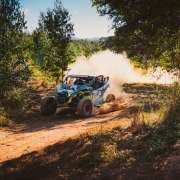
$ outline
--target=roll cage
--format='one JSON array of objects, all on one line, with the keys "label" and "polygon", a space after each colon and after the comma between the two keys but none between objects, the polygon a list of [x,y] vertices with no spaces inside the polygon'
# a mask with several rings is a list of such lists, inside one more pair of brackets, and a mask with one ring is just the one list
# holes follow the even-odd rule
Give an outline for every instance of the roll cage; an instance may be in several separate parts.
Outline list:
[{"label": "roll cage", "polygon": [[68,75],[63,82],[65,84],[70,85],[68,86],[75,85],[84,85],[92,87],[94,90],[97,89],[101,88],[103,86],[109,81],[109,77],[104,77],[103,75],[95,76],[78,75]]}]

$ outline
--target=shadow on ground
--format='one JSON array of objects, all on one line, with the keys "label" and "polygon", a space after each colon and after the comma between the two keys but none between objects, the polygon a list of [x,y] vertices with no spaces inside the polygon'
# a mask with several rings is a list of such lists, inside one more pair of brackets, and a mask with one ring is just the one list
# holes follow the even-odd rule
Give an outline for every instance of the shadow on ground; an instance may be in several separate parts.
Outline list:
[{"label": "shadow on ground", "polygon": [[[107,133],[90,136],[83,136],[79,139],[75,140],[69,140],[64,143],[58,143],[48,147],[41,151],[28,154],[14,160],[8,161],[0,166],[0,178],[3,180],[27,179],[25,180],[48,179],[104,179],[102,180],[111,179],[123,179],[127,180],[136,179],[156,179],[160,180],[167,179],[174,180],[180,176],[180,159],[178,135],[178,129],[175,131],[178,126],[178,119],[172,120],[172,111],[170,110],[169,114],[163,122],[155,127],[144,127],[139,132],[139,128],[131,127],[127,129],[123,129],[117,128]],[[177,109],[173,109],[173,113],[179,114]]]},{"label": "shadow on ground", "polygon": [[6,162],[0,166],[0,178],[4,180],[19,179],[68,179],[133,179],[159,179],[167,179],[174,180],[180,176],[180,153],[179,149],[180,145],[179,138],[179,120],[180,114],[179,110],[180,106],[180,100],[176,104],[171,106],[166,116],[162,122],[153,127],[148,126],[136,127],[132,127],[125,129],[118,128],[106,133],[101,133],[91,136],[82,136],[81,138],[74,140],[69,140],[64,143],[58,143],[48,147],[41,151],[28,154],[16,159]]},{"label": "shadow on ground", "polygon": [[[148,126],[148,125],[140,127],[130,127],[125,129],[117,128],[111,131],[112,132],[101,133],[91,136],[82,135],[79,139],[73,140],[69,140],[63,143],[59,142],[40,151],[30,153],[21,157],[4,163],[0,165],[0,179],[4,180],[27,179],[25,180],[47,179],[51,180],[56,179],[104,179],[102,180],[117,179],[131,180],[140,179],[155,179],[162,180],[166,179],[175,180],[180,176],[180,155],[179,150],[180,146],[179,137],[179,107],[180,102],[172,107],[165,118],[162,122],[152,127]],[[53,124],[64,123],[70,119],[66,118],[64,122],[60,122],[53,119],[54,123],[48,125],[44,125],[37,128],[33,127],[35,131],[45,128],[53,128]],[[142,98],[139,99],[143,102],[144,94],[148,93],[140,91],[132,93],[131,86],[127,86],[131,94],[136,94],[131,97],[140,102],[136,99],[142,93]],[[33,131],[28,123],[24,131]],[[127,112],[123,115],[117,114],[120,118],[127,116]],[[147,95],[146,98],[151,97]],[[41,118],[40,122],[44,120]]]}]

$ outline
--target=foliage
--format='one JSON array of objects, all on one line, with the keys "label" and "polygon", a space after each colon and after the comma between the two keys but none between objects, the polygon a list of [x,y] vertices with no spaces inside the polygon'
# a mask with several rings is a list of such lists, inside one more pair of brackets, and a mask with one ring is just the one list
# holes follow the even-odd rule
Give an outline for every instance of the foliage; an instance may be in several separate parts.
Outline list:
[{"label": "foliage", "polygon": [[52,76],[56,77],[56,80],[62,79],[64,75],[64,72],[67,70],[68,66],[72,59],[69,58],[67,50],[68,48],[71,37],[73,34],[73,25],[70,21],[70,17],[69,13],[62,5],[61,1],[57,0],[55,2],[55,6],[52,10],[48,9],[46,13],[41,13],[41,15],[39,21],[39,27],[34,34],[34,41],[36,45],[35,49],[39,50],[39,55],[40,57],[44,57],[44,59],[41,59],[41,64],[43,60],[43,69],[50,72]]},{"label": "foliage", "polygon": [[36,80],[40,82],[40,81],[53,82],[54,79],[53,78],[50,73],[42,71],[41,67],[37,64],[35,64],[37,63],[33,61],[35,60],[31,60],[29,63],[29,69],[31,70],[32,78],[32,79]]},{"label": "foliage", "polygon": [[30,60],[35,58],[34,53],[34,47],[33,36],[31,34],[24,32],[23,31],[22,38],[22,46],[24,50],[24,51],[23,53],[27,60],[27,64],[29,65],[29,62]]},{"label": "foliage", "polygon": [[81,39],[83,40],[73,40],[71,43],[73,47],[73,50],[74,48],[76,53],[76,57],[81,56],[89,57],[93,55],[95,53],[100,51],[104,49],[103,44],[101,41],[102,40],[93,40],[83,39],[85,40]]},{"label": "foliage", "polygon": [[5,109],[6,110],[10,110],[17,109],[21,108],[25,98],[25,95],[22,88],[14,88],[9,91],[8,92],[6,95],[4,99],[2,99],[2,104]]},{"label": "foliage", "polygon": [[[102,15],[107,15],[114,21],[112,26],[115,30],[115,36],[110,38],[107,42],[108,46],[114,50],[118,52],[126,51],[130,57],[135,57],[142,63],[146,65],[151,64],[153,59],[153,64],[157,63],[168,68],[174,68],[173,62],[179,63],[179,47],[180,33],[180,18],[179,14],[180,0],[166,0],[162,1],[160,0],[124,0],[120,1],[116,0],[92,0],[93,5],[97,7],[98,12]],[[179,70],[179,64],[176,66]],[[159,57],[161,59],[159,62]]]},{"label": "foliage", "polygon": [[7,114],[6,114],[4,109],[1,107],[0,110],[0,127],[8,125],[8,121]]},{"label": "foliage", "polygon": [[[180,71],[180,41],[179,41],[176,46],[174,48],[173,46],[171,50],[167,50],[162,53],[159,60],[158,65],[161,66],[165,67],[166,69],[170,71],[171,70],[173,69],[174,70],[178,72],[179,69]],[[180,73],[179,75],[177,74],[180,78]],[[179,40],[180,40],[180,37],[179,35]],[[157,62],[154,63],[157,64]]]},{"label": "foliage", "polygon": [[5,95],[12,88],[21,85],[28,77],[29,72],[26,63],[26,59],[24,55],[25,50],[23,46],[23,30],[25,27],[26,21],[25,23],[24,17],[24,13],[23,15],[19,1],[20,0],[13,0],[9,1],[5,0],[0,0],[0,55],[0,87],[1,87],[0,91],[0,95],[1,97]]},{"label": "foliage", "polygon": [[[54,48],[53,47],[51,39],[48,36],[47,32],[41,31],[43,32],[38,31],[34,31],[33,36],[33,47],[32,59],[34,59],[36,64],[40,66],[42,70],[46,72],[47,74],[51,74],[52,77],[56,77],[56,75],[55,71],[48,73],[49,71],[49,67],[52,66],[51,62],[54,57],[56,53]],[[96,40],[76,39],[78,40],[71,40],[68,44],[66,51],[66,58],[68,58],[68,65],[72,63],[76,60],[77,57],[82,56],[89,57],[95,53],[104,49],[103,43],[99,40],[94,41]]]},{"label": "foliage", "polygon": [[49,64],[52,60],[54,56],[53,55],[54,50],[52,46],[52,43],[49,37],[48,36],[47,32],[37,30],[33,32],[33,38],[34,50],[35,58],[32,58],[36,60],[36,64],[37,64],[44,70],[48,69],[48,62]]}]

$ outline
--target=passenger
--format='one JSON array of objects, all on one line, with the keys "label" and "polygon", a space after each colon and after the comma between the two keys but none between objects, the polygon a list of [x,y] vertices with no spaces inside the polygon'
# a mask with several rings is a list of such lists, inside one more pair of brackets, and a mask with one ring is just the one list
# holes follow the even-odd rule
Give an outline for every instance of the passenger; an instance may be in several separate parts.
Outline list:
[{"label": "passenger", "polygon": [[98,89],[102,87],[104,85],[104,81],[103,78],[99,77],[98,76],[95,80],[94,87],[94,89]]},{"label": "passenger", "polygon": [[76,85],[84,85],[85,84],[83,80],[81,78],[77,78],[75,82],[73,83]]}]

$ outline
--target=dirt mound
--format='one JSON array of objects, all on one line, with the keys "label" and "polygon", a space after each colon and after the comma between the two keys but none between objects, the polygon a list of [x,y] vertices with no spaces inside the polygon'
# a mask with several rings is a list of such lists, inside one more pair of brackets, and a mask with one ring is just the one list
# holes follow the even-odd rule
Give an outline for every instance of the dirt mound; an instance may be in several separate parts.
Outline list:
[{"label": "dirt mound", "polygon": [[110,103],[106,103],[104,104],[98,109],[97,114],[106,114],[111,112],[118,111],[122,109],[125,109],[131,106],[132,106],[132,102],[131,100],[126,98],[127,99],[123,98],[117,98],[116,100]]}]

